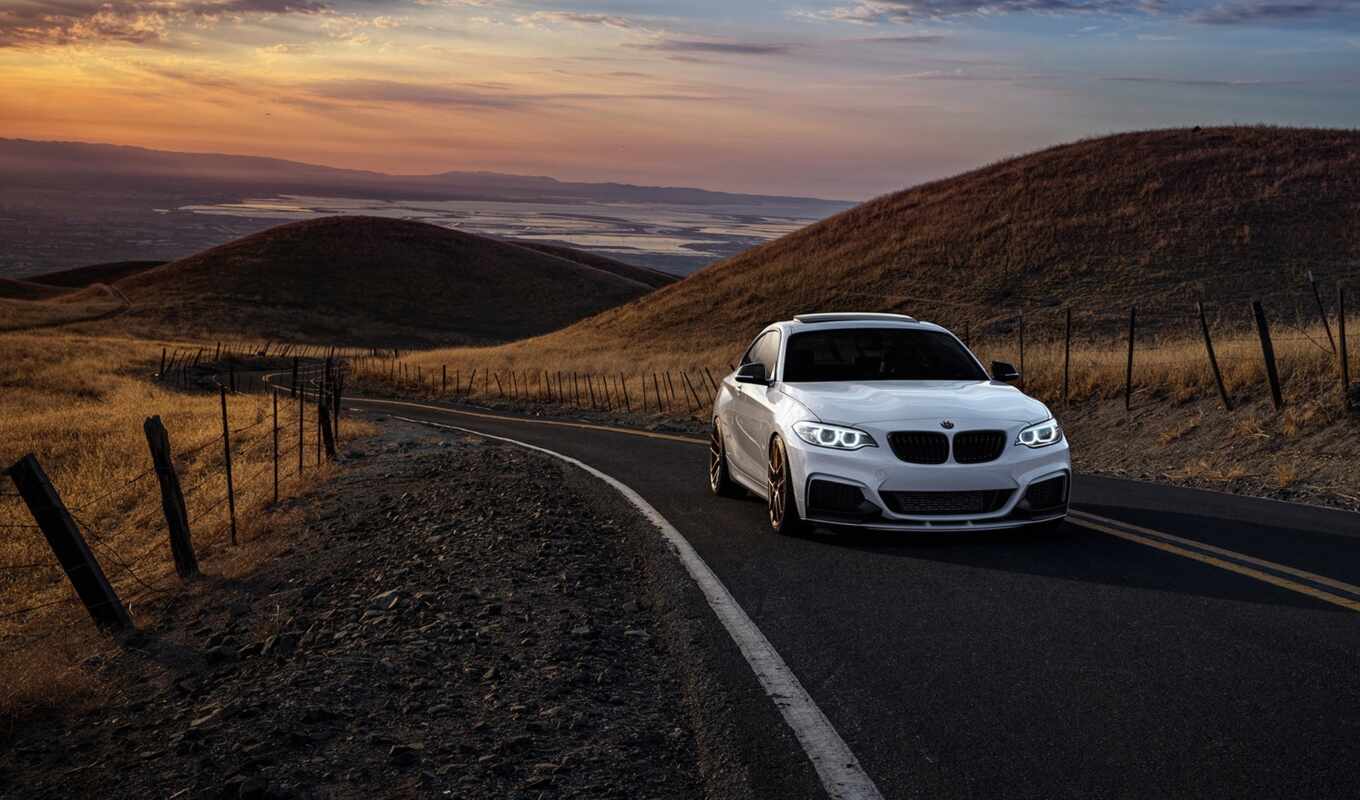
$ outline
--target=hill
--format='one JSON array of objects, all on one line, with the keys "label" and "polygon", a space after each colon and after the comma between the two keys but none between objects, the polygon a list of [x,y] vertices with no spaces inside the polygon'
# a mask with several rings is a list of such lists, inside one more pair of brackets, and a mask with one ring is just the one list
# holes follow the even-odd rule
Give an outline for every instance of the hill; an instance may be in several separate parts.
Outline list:
[{"label": "hill", "polygon": [[121,279],[164,264],[164,261],[140,260],[136,261],[122,261],[85,266],[25,277],[25,282],[54,287],[81,288],[98,283],[111,283]]},{"label": "hill", "polygon": [[0,332],[43,328],[80,322],[91,322],[115,316],[125,308],[125,303],[115,290],[104,284],[95,284],[84,288],[69,290],[0,278]]},{"label": "hill", "polygon": [[1198,293],[1220,306],[1241,304],[1251,297],[1299,291],[1307,269],[1328,281],[1360,274],[1360,132],[1236,126],[1128,133],[1063,145],[879,198],[702,270],[677,283],[514,350],[540,352],[551,359],[581,352],[700,354],[708,351],[725,362],[765,323],[807,310],[893,310],[977,331],[1008,331],[1022,308],[1028,314],[1073,303],[1082,319],[1126,320],[1128,306],[1137,304],[1147,325],[1159,324],[1158,312],[1189,310]]},{"label": "hill", "polygon": [[519,239],[510,240],[515,244],[602,270],[657,288],[673,283],[678,280],[677,276],[662,271],[624,263],[598,254],[572,248],[564,245]]},{"label": "hill", "polygon": [[514,244],[417,222],[370,217],[332,217],[283,225],[117,281],[133,306],[116,324],[139,334],[251,338],[362,344],[482,343],[503,341],[545,333],[648,292],[652,286],[603,269]]},{"label": "hill", "polygon": [[646,202],[694,205],[718,205],[736,203],[806,206],[818,209],[840,203],[812,198],[739,194],[682,187],[659,187],[628,184],[561,181],[548,176],[530,176],[477,171],[450,171],[418,176],[331,167],[273,158],[215,153],[176,152],[109,144],[0,138],[0,197],[23,190],[129,194],[140,197],[171,195],[181,198],[222,194],[238,197],[283,194],[402,199],[470,199],[545,202],[588,199],[604,202]]}]

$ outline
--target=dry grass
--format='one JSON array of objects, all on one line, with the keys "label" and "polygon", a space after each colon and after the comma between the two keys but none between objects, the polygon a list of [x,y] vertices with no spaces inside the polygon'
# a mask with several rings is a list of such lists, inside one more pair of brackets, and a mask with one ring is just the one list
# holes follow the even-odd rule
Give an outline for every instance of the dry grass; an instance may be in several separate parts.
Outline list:
[{"label": "dry grass", "polygon": [[[225,561],[242,558],[241,551],[228,548],[220,401],[217,394],[179,391],[147,381],[160,356],[160,344],[128,339],[74,337],[54,334],[0,335],[0,465],[7,466],[29,451],[35,454],[80,525],[107,575],[135,617],[145,614],[146,602],[181,586],[173,571],[157,485],[142,427],[145,417],[159,414],[169,431],[201,567],[212,572]],[[90,626],[42,536],[18,498],[0,499],[0,662],[0,672],[16,677],[0,689],[0,717],[24,713],[55,694],[89,690],[89,679],[76,666],[78,653],[68,652],[73,631],[89,646]],[[228,399],[240,540],[247,542],[285,521],[272,512],[272,407],[267,397],[237,395]],[[313,427],[306,432],[306,473],[296,478],[297,406],[285,399],[281,403],[282,497],[293,495],[328,473],[316,468]],[[346,438],[368,432],[359,422],[346,421]],[[4,480],[0,492],[11,494],[14,487]]]},{"label": "dry grass", "polygon": [[111,290],[103,286],[97,286],[68,292],[51,288],[52,296],[21,298],[0,296],[0,331],[13,331],[54,326],[100,319],[116,314],[123,309],[124,304]]}]

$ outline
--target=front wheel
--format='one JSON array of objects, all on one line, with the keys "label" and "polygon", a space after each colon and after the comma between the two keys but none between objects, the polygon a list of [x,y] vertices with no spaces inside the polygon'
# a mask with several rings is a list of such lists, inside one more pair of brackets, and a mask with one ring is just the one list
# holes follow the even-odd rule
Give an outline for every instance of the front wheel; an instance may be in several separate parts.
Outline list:
[{"label": "front wheel", "polygon": [[710,441],[709,476],[709,484],[711,492],[717,496],[728,497],[736,497],[741,496],[742,490],[731,477],[726,456],[724,439],[722,435],[719,422],[715,419]]},{"label": "front wheel", "polygon": [[769,452],[767,500],[769,521],[772,529],[782,535],[796,535],[806,531],[807,526],[800,516],[793,490],[793,484],[786,450],[782,440],[777,437],[771,440]]}]

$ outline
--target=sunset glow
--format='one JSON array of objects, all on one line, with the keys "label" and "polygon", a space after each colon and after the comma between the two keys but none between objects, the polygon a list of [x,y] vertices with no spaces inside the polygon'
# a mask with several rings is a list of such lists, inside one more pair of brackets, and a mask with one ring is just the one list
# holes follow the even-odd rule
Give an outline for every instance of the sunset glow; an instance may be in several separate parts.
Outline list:
[{"label": "sunset glow", "polygon": [[1175,4],[1144,0],[970,2],[965,0],[805,0],[663,3],[482,0],[144,0],[135,2],[7,0],[0,2],[0,136],[118,143],[165,149],[266,155],[337,166],[407,173],[478,170],[857,199],[1080,136],[1159,126],[1249,122],[1356,126],[1360,39],[1356,6],[1349,2]]}]

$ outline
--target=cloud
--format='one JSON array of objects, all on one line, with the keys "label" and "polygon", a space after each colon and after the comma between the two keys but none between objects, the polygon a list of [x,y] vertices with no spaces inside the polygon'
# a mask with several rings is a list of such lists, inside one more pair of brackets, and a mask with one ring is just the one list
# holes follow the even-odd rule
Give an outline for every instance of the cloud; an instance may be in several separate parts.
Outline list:
[{"label": "cloud", "polygon": [[379,105],[397,104],[450,109],[500,111],[584,102],[634,100],[705,102],[725,99],[716,95],[672,93],[593,93],[575,92],[553,93],[516,93],[503,84],[442,84],[410,83],[377,79],[334,79],[309,83],[300,88],[315,100],[325,100]]},{"label": "cloud", "polygon": [[939,34],[910,34],[912,35],[866,37],[842,40],[850,43],[875,45],[873,44],[893,45],[916,44],[936,44],[948,41],[952,38]]},{"label": "cloud", "polygon": [[210,25],[223,18],[238,19],[295,14],[320,14],[330,8],[318,0],[135,0],[131,2],[109,3],[98,0],[36,0],[15,5],[0,12],[0,48],[67,46],[108,42],[146,45],[166,41],[173,27],[184,24]]},{"label": "cloud", "polygon": [[1192,79],[1168,78],[1149,76],[1112,76],[1103,78],[1103,80],[1114,82],[1140,83],[1189,87],[1251,88],[1301,85],[1304,81],[1286,80],[1207,79]]},{"label": "cloud", "polygon": [[1057,76],[1038,73],[1018,74],[990,73],[981,73],[960,68],[950,70],[930,70],[904,74],[898,77],[909,80],[1006,82],[1032,80],[1050,80]]},{"label": "cloud", "polygon": [[620,30],[647,30],[644,26],[631,18],[618,15],[569,11],[539,11],[533,13],[516,17],[516,23],[530,27],[545,27],[561,24],[570,24],[580,26],[598,26]]},{"label": "cloud", "polygon": [[1248,0],[1244,2],[1227,2],[1200,11],[1188,17],[1191,22],[1212,25],[1240,25],[1298,20],[1348,12],[1360,12],[1360,3],[1355,0],[1296,0],[1292,2],[1272,2],[1268,0]]},{"label": "cloud", "polygon": [[631,45],[638,49],[676,53],[695,53],[763,56],[787,54],[795,49],[793,45],[780,43],[740,42],[666,38],[655,42]]},{"label": "cloud", "polygon": [[796,11],[797,16],[818,20],[868,24],[908,23],[923,20],[938,20],[967,15],[987,16],[1018,13],[1067,14],[1101,13],[1106,14],[1147,13],[1161,10],[1165,0],[861,0],[853,4],[816,11]]},{"label": "cloud", "polygon": [[314,96],[332,100],[355,101],[371,103],[394,103],[472,109],[505,109],[514,108],[522,104],[514,95],[502,93],[488,93],[458,85],[415,84],[377,79],[334,79],[307,84],[304,88]]}]

